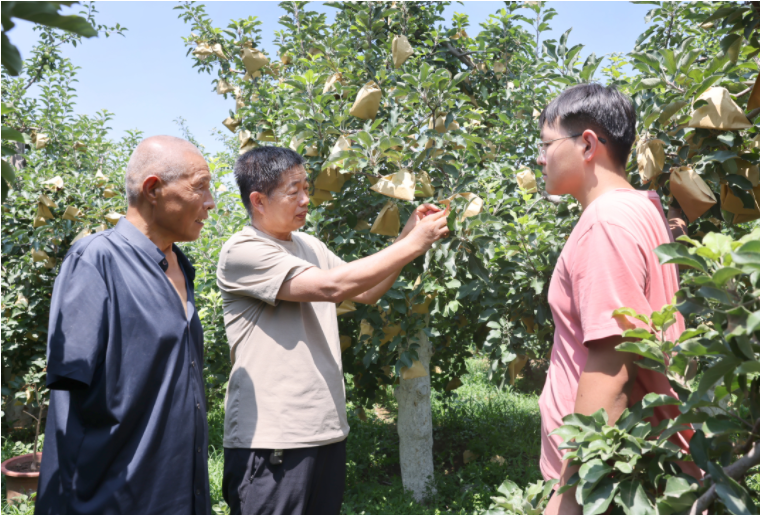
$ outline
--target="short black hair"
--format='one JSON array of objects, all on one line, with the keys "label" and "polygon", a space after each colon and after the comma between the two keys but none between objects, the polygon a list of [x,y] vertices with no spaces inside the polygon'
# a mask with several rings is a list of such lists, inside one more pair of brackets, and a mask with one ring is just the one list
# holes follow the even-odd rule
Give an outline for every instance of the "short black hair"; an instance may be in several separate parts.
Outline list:
[{"label": "short black hair", "polygon": [[590,128],[607,139],[607,145],[613,160],[625,169],[635,138],[636,114],[630,99],[621,93],[613,86],[603,86],[599,84],[581,84],[566,89],[547,106],[540,115],[539,122],[540,127],[548,126],[554,128],[558,125],[563,129],[571,133],[578,133]]},{"label": "short black hair", "polygon": [[304,160],[302,156],[291,149],[271,146],[261,146],[248,151],[238,158],[234,167],[234,175],[240,191],[241,199],[247,211],[251,214],[250,194],[256,191],[268,196],[280,185],[282,176],[289,171],[298,166],[303,166]]}]

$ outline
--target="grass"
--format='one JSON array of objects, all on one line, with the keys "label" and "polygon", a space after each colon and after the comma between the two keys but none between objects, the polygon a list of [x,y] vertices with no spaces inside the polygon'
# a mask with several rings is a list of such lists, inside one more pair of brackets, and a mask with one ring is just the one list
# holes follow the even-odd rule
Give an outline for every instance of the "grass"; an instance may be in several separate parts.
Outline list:
[{"label": "grass", "polygon": [[[537,394],[542,385],[541,377],[519,379],[516,386],[500,391],[487,380],[487,362],[472,358],[468,363],[468,374],[463,377],[463,386],[447,397],[434,393],[433,399],[435,494],[423,505],[416,504],[402,486],[398,453],[398,437],[395,424],[397,405],[390,386],[373,411],[367,410],[367,421],[360,421],[350,403],[348,416],[351,430],[347,443],[347,480],[342,513],[348,515],[392,513],[401,515],[408,514],[470,513],[488,506],[497,486],[507,477],[522,487],[541,478],[538,466],[540,447],[540,420]],[[223,412],[220,406],[209,412],[210,447],[209,452],[209,469],[212,503],[215,513],[229,513],[221,492],[223,465]],[[33,504],[10,506],[5,502],[5,490],[3,481],[2,515],[33,513]],[[13,454],[12,445],[3,439],[3,460]],[[465,465],[463,454],[467,449],[478,457]],[[352,388],[353,382],[347,377],[347,388]]]}]

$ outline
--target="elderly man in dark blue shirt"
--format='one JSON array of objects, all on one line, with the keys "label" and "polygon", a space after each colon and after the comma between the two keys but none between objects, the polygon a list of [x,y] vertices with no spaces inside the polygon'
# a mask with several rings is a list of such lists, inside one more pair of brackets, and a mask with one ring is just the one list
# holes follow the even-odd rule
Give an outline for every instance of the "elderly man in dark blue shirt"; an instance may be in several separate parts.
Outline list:
[{"label": "elderly man in dark blue shirt", "polygon": [[113,228],[82,239],[69,249],[54,287],[49,324],[47,383],[51,393],[36,509],[37,514],[163,514],[211,514],[207,462],[208,437],[202,369],[203,331],[194,307],[193,268],[174,242],[197,240],[214,201],[209,189],[211,177],[203,155],[188,141],[168,136],[155,136],[142,141],[131,156],[126,173],[127,215]]}]

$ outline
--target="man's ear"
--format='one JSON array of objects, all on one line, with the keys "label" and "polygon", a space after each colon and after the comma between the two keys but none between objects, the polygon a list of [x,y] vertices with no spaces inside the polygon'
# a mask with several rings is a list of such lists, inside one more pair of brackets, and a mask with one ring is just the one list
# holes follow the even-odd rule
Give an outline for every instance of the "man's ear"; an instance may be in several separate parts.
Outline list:
[{"label": "man's ear", "polygon": [[263,216],[267,199],[266,195],[265,195],[260,192],[255,191],[250,193],[249,198],[251,206],[252,212],[257,212]]},{"label": "man's ear", "polygon": [[152,175],[145,178],[142,185],[142,192],[143,196],[150,204],[155,205],[157,202],[157,198],[160,193],[160,189],[162,184],[160,180],[157,176]]},{"label": "man's ear", "polygon": [[590,129],[588,129],[583,132],[582,137],[583,142],[585,147],[583,155],[584,161],[589,162],[596,157],[597,151],[598,153],[600,143],[599,142],[598,137],[594,131]]}]

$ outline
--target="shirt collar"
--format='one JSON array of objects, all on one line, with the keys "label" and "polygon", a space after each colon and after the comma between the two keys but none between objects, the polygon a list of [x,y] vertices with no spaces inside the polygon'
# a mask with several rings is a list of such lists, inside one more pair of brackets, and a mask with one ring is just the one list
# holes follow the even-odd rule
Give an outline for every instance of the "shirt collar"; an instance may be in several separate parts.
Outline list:
[{"label": "shirt collar", "polygon": [[134,246],[138,248],[154,259],[165,273],[168,268],[168,262],[164,253],[146,236],[124,217],[121,217],[114,230],[124,237]]}]

